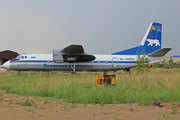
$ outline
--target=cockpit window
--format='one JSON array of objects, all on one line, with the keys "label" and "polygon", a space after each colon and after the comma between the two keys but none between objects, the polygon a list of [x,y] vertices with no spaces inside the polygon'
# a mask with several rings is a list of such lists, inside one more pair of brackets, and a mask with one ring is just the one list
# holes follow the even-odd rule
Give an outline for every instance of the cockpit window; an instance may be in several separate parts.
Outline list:
[{"label": "cockpit window", "polygon": [[20,59],[20,56],[18,56],[14,59]]},{"label": "cockpit window", "polygon": [[20,58],[20,56],[17,56],[16,58],[9,60],[12,61],[18,61]]},{"label": "cockpit window", "polygon": [[15,58],[10,60],[11,62],[14,61],[19,61],[20,56],[19,58],[19,56]]},{"label": "cockpit window", "polygon": [[18,61],[20,59],[15,59],[17,58],[9,60],[12,62],[13,61]]}]

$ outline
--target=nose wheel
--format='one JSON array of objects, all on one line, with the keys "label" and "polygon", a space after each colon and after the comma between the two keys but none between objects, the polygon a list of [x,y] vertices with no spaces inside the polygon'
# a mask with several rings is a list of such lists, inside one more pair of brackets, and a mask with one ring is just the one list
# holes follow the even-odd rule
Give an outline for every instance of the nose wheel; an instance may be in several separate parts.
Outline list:
[{"label": "nose wheel", "polygon": [[20,75],[20,71],[18,71],[18,75]]}]

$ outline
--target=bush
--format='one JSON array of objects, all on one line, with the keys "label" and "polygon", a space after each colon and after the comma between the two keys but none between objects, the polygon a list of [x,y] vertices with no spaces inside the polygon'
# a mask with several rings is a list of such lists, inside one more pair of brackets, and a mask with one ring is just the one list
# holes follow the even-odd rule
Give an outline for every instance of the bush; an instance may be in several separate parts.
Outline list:
[{"label": "bush", "polygon": [[148,58],[145,53],[143,49],[143,51],[142,54],[144,55],[141,55],[139,54],[137,59],[136,62],[136,70],[139,72],[143,72],[146,70],[143,68],[147,68],[149,59]]}]

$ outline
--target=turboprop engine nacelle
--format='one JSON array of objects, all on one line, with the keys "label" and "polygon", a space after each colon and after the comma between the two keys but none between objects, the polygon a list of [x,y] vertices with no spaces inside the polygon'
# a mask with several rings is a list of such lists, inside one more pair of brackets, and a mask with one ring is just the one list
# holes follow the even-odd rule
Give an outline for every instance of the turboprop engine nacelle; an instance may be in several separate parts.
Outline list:
[{"label": "turboprop engine nacelle", "polygon": [[95,56],[89,54],[83,53],[78,53],[74,54],[63,54],[64,62],[71,62],[69,63],[78,62],[84,62],[91,61],[95,59]]},{"label": "turboprop engine nacelle", "polygon": [[64,61],[63,56],[61,52],[61,49],[54,49],[53,52],[53,61],[59,63],[65,62]]},{"label": "turboprop engine nacelle", "polygon": [[65,53],[61,51],[63,50],[59,49],[54,49],[53,52],[53,61],[57,63],[68,62],[72,63],[75,62],[82,62],[91,61],[95,59],[95,56],[91,55],[92,54],[82,53]]}]

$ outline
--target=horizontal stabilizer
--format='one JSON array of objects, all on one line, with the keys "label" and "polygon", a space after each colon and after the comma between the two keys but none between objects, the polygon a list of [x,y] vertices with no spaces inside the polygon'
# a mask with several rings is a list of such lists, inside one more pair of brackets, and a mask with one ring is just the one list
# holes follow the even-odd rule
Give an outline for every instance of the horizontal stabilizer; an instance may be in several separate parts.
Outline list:
[{"label": "horizontal stabilizer", "polygon": [[150,57],[162,57],[172,49],[170,48],[165,48],[158,50],[147,55]]}]

